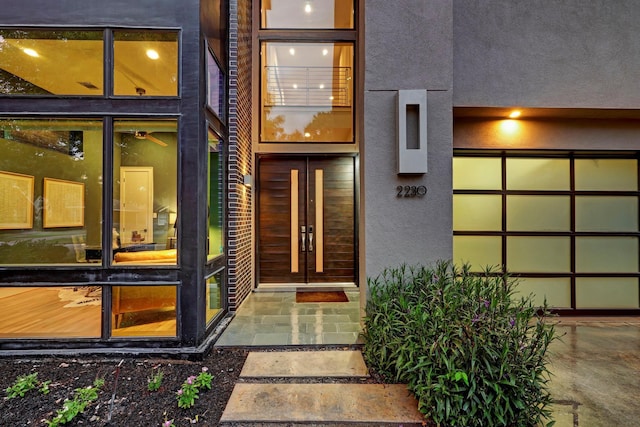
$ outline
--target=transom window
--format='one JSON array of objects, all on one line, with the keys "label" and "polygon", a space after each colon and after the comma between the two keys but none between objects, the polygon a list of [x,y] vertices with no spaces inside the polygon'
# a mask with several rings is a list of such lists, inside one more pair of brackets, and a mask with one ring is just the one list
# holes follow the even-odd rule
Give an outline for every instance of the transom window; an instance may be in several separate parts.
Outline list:
[{"label": "transom window", "polygon": [[354,0],[308,0],[304,1],[296,0],[261,0],[261,28],[278,29],[290,28],[323,29],[354,29]]}]

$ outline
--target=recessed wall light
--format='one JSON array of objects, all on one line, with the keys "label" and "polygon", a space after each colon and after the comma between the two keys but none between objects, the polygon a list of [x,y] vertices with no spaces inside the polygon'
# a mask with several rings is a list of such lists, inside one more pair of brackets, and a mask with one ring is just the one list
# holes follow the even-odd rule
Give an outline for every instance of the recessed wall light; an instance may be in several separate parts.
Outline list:
[{"label": "recessed wall light", "polygon": [[509,115],[508,117],[512,119],[515,119],[520,117],[521,115],[521,111],[519,110],[513,110]]},{"label": "recessed wall light", "polygon": [[159,55],[157,51],[153,49],[148,49],[146,52],[146,54],[150,59],[155,60],[159,59]]},{"label": "recessed wall light", "polygon": [[310,2],[307,1],[305,4],[304,11],[308,14],[312,12],[312,8]]},{"label": "recessed wall light", "polygon": [[38,52],[33,49],[29,48],[24,48],[23,51],[26,54],[32,57],[39,57],[39,56]]},{"label": "recessed wall light", "polygon": [[308,138],[312,135],[308,132],[305,132],[304,135],[304,137]]},{"label": "recessed wall light", "polygon": [[290,55],[295,55],[295,50],[294,48],[290,48],[289,51]]},{"label": "recessed wall light", "polygon": [[328,54],[328,48],[327,50],[326,48],[322,50],[322,55],[325,56]]}]

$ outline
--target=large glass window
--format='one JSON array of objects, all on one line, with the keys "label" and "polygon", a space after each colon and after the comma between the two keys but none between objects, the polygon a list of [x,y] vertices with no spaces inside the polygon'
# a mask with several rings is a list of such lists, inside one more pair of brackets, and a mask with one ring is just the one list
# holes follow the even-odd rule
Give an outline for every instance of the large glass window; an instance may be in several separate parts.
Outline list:
[{"label": "large glass window", "polygon": [[0,338],[99,338],[101,334],[102,288],[98,286],[66,286],[64,287],[0,287]]},{"label": "large glass window", "polygon": [[114,31],[114,44],[113,48],[114,62],[114,95],[131,96],[178,96],[178,32],[126,31]]},{"label": "large glass window", "polygon": [[119,337],[151,336],[172,337],[177,335],[176,316],[177,299],[175,286],[113,286],[112,291],[112,336]]},{"label": "large glass window", "polygon": [[25,95],[96,95],[100,96],[104,94],[103,73],[103,31],[65,31],[0,29],[0,94]]},{"label": "large glass window", "polygon": [[208,213],[207,211],[208,223],[207,259],[212,259],[224,253],[223,214],[223,203],[222,192],[223,174],[222,141],[213,131],[209,130],[208,133],[208,194]]},{"label": "large glass window", "polygon": [[601,308],[606,309],[639,308],[640,248],[638,172],[638,160],[633,158],[611,158],[611,152],[603,156],[569,155],[561,159],[556,153],[524,155],[497,155],[488,152],[486,156],[458,156],[453,160],[454,261],[469,262],[474,271],[481,271],[487,266],[504,266],[507,272],[521,279],[517,289],[524,294],[534,293],[536,301],[542,303],[545,297],[551,306],[559,308],[588,309]]},{"label": "large glass window", "polygon": [[297,0],[261,0],[261,27],[279,29],[284,28],[349,29],[354,28],[354,0],[309,0],[305,1]]},{"label": "large glass window", "polygon": [[222,270],[221,270],[208,277],[205,282],[206,288],[206,323],[209,324],[222,309],[222,294],[221,290],[222,278]]},{"label": "large glass window", "polygon": [[262,63],[261,142],[336,143],[350,143],[354,141],[353,124],[353,72],[354,52],[353,45],[349,43],[295,43],[267,42],[262,45]]},{"label": "large glass window", "polygon": [[207,50],[207,104],[218,117],[223,120],[225,111],[225,79],[221,69],[211,51]]},{"label": "large glass window", "polygon": [[102,122],[97,120],[41,118],[0,118],[0,226],[0,265],[38,264],[73,264],[100,261],[100,256],[93,259],[87,256],[87,251],[101,248],[102,200],[102,169],[103,149]]},{"label": "large glass window", "polygon": [[113,210],[113,262],[118,265],[163,264],[177,264],[177,224],[178,219],[177,192],[177,120],[115,120],[113,132],[114,143],[113,154],[114,199]]}]

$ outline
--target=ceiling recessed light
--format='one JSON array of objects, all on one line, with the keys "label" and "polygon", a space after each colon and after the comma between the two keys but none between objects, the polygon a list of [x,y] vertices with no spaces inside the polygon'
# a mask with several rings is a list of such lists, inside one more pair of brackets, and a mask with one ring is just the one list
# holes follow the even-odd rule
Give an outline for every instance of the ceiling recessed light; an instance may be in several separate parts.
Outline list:
[{"label": "ceiling recessed light", "polygon": [[330,96],[329,98],[330,100],[334,100],[334,96]]},{"label": "ceiling recessed light", "polygon": [[23,51],[26,54],[32,57],[39,57],[39,56],[38,52],[33,49],[29,48],[24,48]]},{"label": "ceiling recessed light", "polygon": [[308,132],[305,132],[304,135],[307,139],[308,138],[312,135]]},{"label": "ceiling recessed light", "polygon": [[324,89],[325,87],[325,85],[324,84],[320,84],[319,87],[320,89]]},{"label": "ceiling recessed light", "polygon": [[295,50],[294,48],[290,48],[289,51],[290,55],[295,55]]},{"label": "ceiling recessed light", "polygon": [[157,51],[153,49],[148,49],[146,52],[147,57],[153,60],[157,60],[159,57],[159,55]]},{"label": "ceiling recessed light", "polygon": [[294,83],[292,86],[295,90],[296,89],[298,88],[298,85]]},{"label": "ceiling recessed light", "polygon": [[515,110],[511,112],[508,117],[512,119],[515,119],[521,116],[521,111],[519,110]]},{"label": "ceiling recessed light", "polygon": [[307,14],[311,13],[312,12],[312,8],[310,2],[306,2],[304,9]]},{"label": "ceiling recessed light", "polygon": [[328,48],[327,50],[326,48],[322,50],[323,57],[324,55],[325,57],[328,53]]}]

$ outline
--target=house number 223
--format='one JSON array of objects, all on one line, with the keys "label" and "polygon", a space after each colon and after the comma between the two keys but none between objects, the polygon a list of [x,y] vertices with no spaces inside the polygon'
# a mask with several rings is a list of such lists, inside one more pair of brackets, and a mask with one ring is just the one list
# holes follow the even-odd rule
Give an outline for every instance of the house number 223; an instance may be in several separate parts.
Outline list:
[{"label": "house number 223", "polygon": [[401,197],[411,198],[416,197],[421,197],[425,196],[427,192],[427,188],[423,185],[417,186],[410,186],[397,186],[396,189],[398,198]]}]

